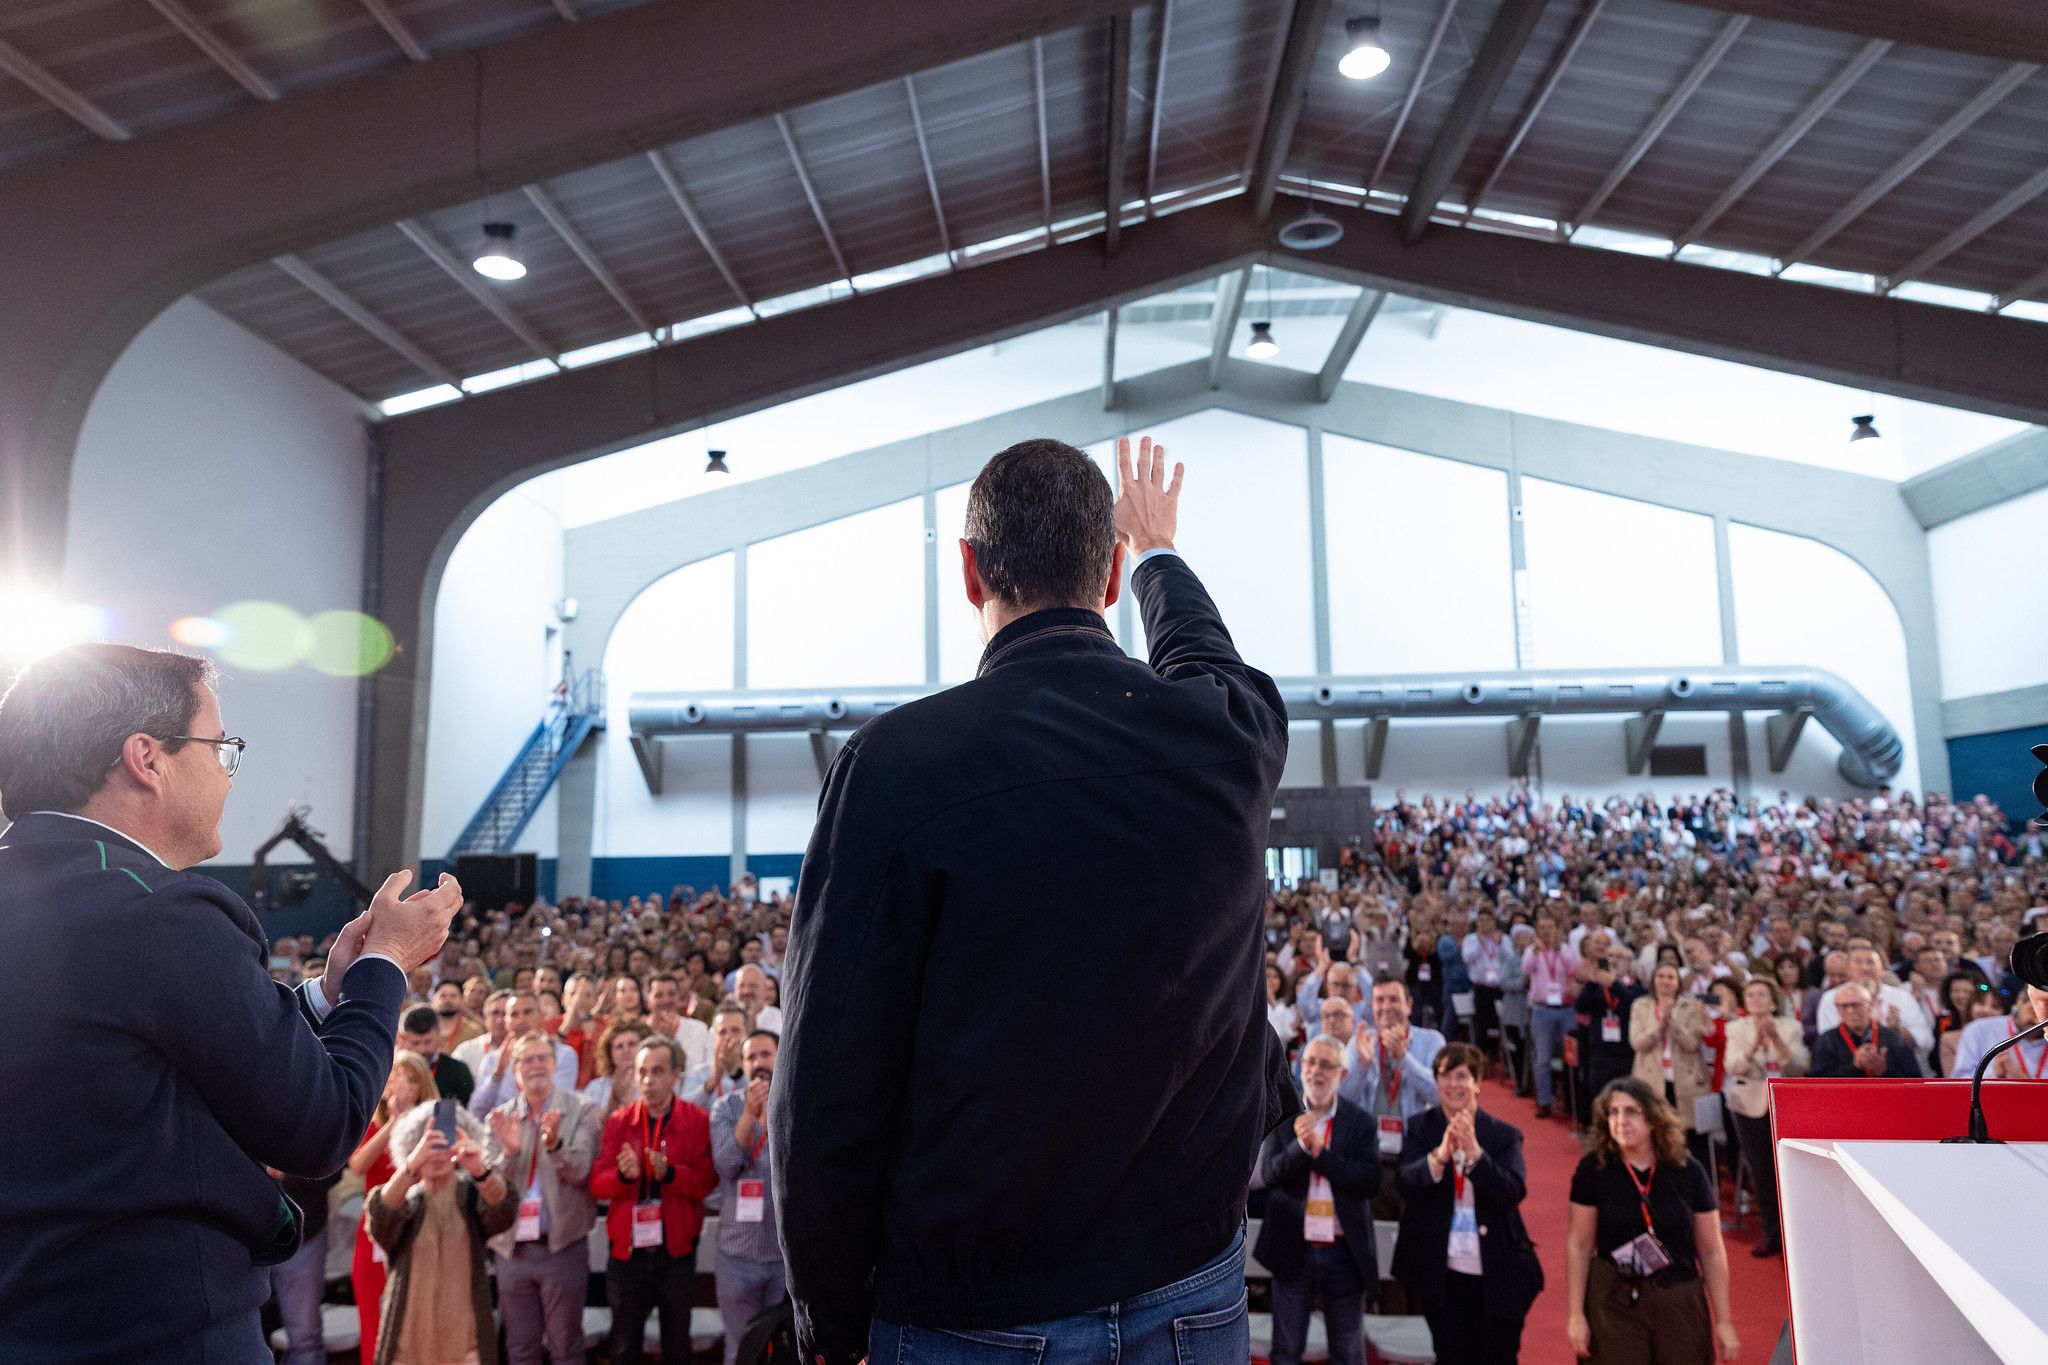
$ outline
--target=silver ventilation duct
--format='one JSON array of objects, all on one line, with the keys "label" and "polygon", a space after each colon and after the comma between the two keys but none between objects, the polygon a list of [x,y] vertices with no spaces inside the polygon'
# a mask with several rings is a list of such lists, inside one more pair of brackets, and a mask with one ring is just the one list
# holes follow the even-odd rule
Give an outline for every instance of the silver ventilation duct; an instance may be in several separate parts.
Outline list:
[{"label": "silver ventilation duct", "polygon": [[[1394,719],[1512,717],[1509,775],[1522,775],[1514,753],[1533,743],[1536,720],[1545,715],[1624,714],[1632,716],[1627,737],[1628,768],[1638,773],[1665,712],[1772,712],[1767,729],[1772,771],[1782,771],[1806,719],[1813,719],[1842,745],[1838,771],[1854,785],[1871,789],[1897,775],[1902,765],[1903,743],[1881,713],[1846,681],[1829,671],[1808,667],[1712,666],[1677,670],[1508,671],[1475,675],[1422,674],[1281,681],[1280,690],[1292,720],[1360,719],[1381,723]],[[935,692],[938,688],[860,689],[814,694],[730,693],[726,694],[634,693],[629,704],[630,732],[653,786],[658,770],[651,765],[650,742],[664,736],[853,730],[882,713]]]}]

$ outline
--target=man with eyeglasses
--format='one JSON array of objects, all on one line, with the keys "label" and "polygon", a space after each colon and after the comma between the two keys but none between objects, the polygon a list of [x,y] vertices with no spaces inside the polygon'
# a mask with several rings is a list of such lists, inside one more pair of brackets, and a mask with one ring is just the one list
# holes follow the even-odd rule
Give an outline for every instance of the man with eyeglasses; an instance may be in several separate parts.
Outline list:
[{"label": "man with eyeglasses", "polygon": [[269,1362],[258,1315],[270,1291],[268,1270],[299,1251],[306,1220],[265,1167],[309,1179],[334,1173],[360,1140],[390,1070],[407,973],[439,951],[462,896],[453,879],[406,898],[407,871],[387,878],[368,911],[345,926],[318,975],[294,990],[270,979],[264,934],[246,904],[216,880],[185,871],[221,852],[220,821],[245,744],[226,733],[205,659],[117,645],[87,643],[45,656],[23,670],[0,701],[0,812],[14,822],[0,839],[0,955],[17,982],[16,1045],[0,1058],[0,1094],[69,1094],[65,1105],[13,1105],[0,1158],[0,1360],[146,1360],[163,1365]]}]

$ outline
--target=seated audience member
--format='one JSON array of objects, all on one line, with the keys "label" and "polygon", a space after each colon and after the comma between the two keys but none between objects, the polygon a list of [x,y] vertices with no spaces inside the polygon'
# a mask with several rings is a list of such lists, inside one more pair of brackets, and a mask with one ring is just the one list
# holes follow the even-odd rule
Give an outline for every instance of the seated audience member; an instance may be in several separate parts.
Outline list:
[{"label": "seated audience member", "polygon": [[1728,1023],[1725,1040],[1725,1098],[1756,1188],[1763,1234],[1751,1255],[1764,1258],[1779,1253],[1782,1243],[1767,1083],[1774,1078],[1804,1076],[1810,1059],[1795,1022],[1785,1013],[1775,982],[1757,975],[1743,986],[1743,1013]]},{"label": "seated audience member", "polygon": [[1813,1052],[1811,1075],[1824,1078],[1891,1078],[1914,1077],[1921,1075],[1911,1044],[1904,1036],[1873,1021],[1869,994],[1862,985],[1852,981],[1837,988],[1833,998],[1839,1018],[1833,1028],[1820,1034]]},{"label": "seated audience member", "polygon": [[685,1072],[708,1061],[710,1053],[710,1028],[684,1011],[684,990],[679,980],[668,972],[658,972],[647,981],[648,1021],[655,1034],[674,1038],[683,1052]]},{"label": "seated audience member", "polygon": [[713,1161],[718,1177],[720,1213],[715,1276],[718,1304],[725,1331],[725,1365],[736,1365],[740,1342],[748,1325],[765,1311],[781,1302],[785,1292],[785,1274],[773,1201],[771,1159],[767,1144],[768,1101],[779,1044],[776,1034],[758,1030],[743,1041],[746,1090],[719,1098],[709,1116]]},{"label": "seated audience member", "polygon": [[519,1199],[516,1223],[491,1239],[509,1365],[540,1365],[544,1345],[552,1365],[581,1365],[585,1358],[582,1310],[589,1270],[586,1242],[595,1220],[595,1207],[587,1188],[602,1125],[598,1108],[573,1092],[555,1088],[555,1057],[545,1035],[529,1033],[512,1046],[512,1068],[519,1087],[516,1095],[489,1113],[488,1121]]},{"label": "seated audience member", "polygon": [[694,1255],[703,1220],[703,1200],[718,1184],[710,1153],[708,1119],[703,1109],[675,1100],[680,1052],[672,1040],[656,1035],[642,1045],[634,1063],[640,1099],[608,1118],[590,1183],[592,1196],[608,1201],[607,1295],[613,1314],[609,1361],[614,1365],[642,1365],[647,1315],[658,1307],[664,1342],[687,1342],[694,1289]]},{"label": "seated audience member", "polygon": [[[391,1147],[396,1121],[420,1105],[440,1098],[426,1060],[417,1053],[400,1052],[395,1055],[392,1071],[364,1138],[346,1164],[346,1170],[363,1180],[367,1191],[388,1182],[398,1167]],[[363,1357],[376,1360],[381,1304],[387,1271],[384,1249],[372,1240],[367,1220],[359,1221],[351,1266],[352,1290],[359,1314],[360,1348]]]},{"label": "seated audience member", "polygon": [[1574,1353],[1605,1365],[1703,1365],[1740,1359],[1740,1345],[1732,1319],[1727,1263],[1714,1184],[1703,1166],[1689,1154],[1679,1118],[1649,1082],[1632,1076],[1609,1083],[1595,1099],[1585,1152],[1572,1178],[1567,1243],[1567,1338]]},{"label": "seated audience member", "polygon": [[367,1191],[363,1221],[389,1261],[373,1365],[497,1365],[496,1336],[484,1253],[488,1239],[514,1225],[518,1215],[518,1196],[499,1172],[489,1167],[481,1148],[464,1133],[451,1145],[438,1127],[426,1122],[405,1161],[388,1181]]},{"label": "seated audience member", "polygon": [[[1964,1078],[1972,1077],[1979,1062],[1992,1047],[2036,1025],[2048,1003],[2048,993],[2029,986],[2020,992],[2010,1015],[1981,1018],[1965,1026],[1957,1044],[1953,1075]],[[1987,1079],[2034,1080],[2048,1079],[2048,1045],[2038,1035],[2003,1053],[1986,1073]]]},{"label": "seated audience member", "polygon": [[428,1064],[440,1096],[455,1098],[459,1104],[467,1105],[473,1091],[473,1079],[467,1067],[452,1056],[440,1051],[442,1033],[436,1011],[429,1006],[412,1006],[402,1014],[397,1042],[398,1049],[422,1056]]},{"label": "seated audience member", "polygon": [[1422,1301],[1437,1360],[1482,1365],[1514,1365],[1528,1308],[1544,1286],[1542,1271],[1519,1211],[1527,1189],[1521,1131],[1483,1111],[1478,1105],[1487,1064],[1484,1054],[1467,1043],[1449,1043],[1436,1054],[1432,1071],[1441,1102],[1407,1120],[1397,1176],[1404,1204],[1391,1274]]},{"label": "seated audience member", "polygon": [[434,988],[432,994],[432,1008],[436,1017],[439,1034],[438,1051],[451,1054],[461,1044],[485,1033],[482,1024],[469,1016],[464,1007],[464,986],[453,979],[443,979]]},{"label": "seated audience member", "polygon": [[1574,1018],[1579,1021],[1580,1065],[1585,1087],[1583,1095],[1596,1095],[1609,1081],[1632,1073],[1638,1055],[1628,1036],[1635,1003],[1643,997],[1644,989],[1629,976],[1636,956],[1625,947],[1610,947],[1603,958],[1589,959],[1590,979],[1580,986],[1574,1003]]},{"label": "seated audience member", "polygon": [[1555,1101],[1552,1061],[1562,1055],[1564,1040],[1575,1021],[1573,999],[1579,988],[1574,980],[1581,964],[1577,950],[1560,942],[1559,925],[1553,916],[1540,915],[1535,923],[1536,941],[1524,954],[1521,967],[1529,988],[1533,1049],[1532,1066],[1538,1118],[1549,1118]]},{"label": "seated audience member", "polygon": [[[1273,1342],[1271,1365],[1301,1365],[1311,1310],[1321,1305],[1333,1365],[1363,1365],[1361,1299],[1377,1287],[1376,1242],[1369,1205],[1382,1180],[1371,1116],[1339,1094],[1346,1072],[1346,1048],[1328,1033],[1305,1044],[1301,1058],[1305,1112],[1266,1136],[1258,1160],[1266,1191],[1266,1212],[1254,1254],[1273,1274]],[[1335,996],[1324,1003],[1331,1011],[1348,1008]]]},{"label": "seated audience member", "polygon": [[[1884,960],[1875,947],[1865,944],[1851,948],[1848,955],[1849,981],[1862,987],[1878,1022],[1888,1030],[1907,1035],[1917,1060],[1929,1056],[1934,1048],[1932,1021],[1912,995],[1902,986],[1883,983]],[[1823,995],[1816,1014],[1817,1034],[1823,1037],[1840,1023],[1837,1004],[1842,986]]]},{"label": "seated audience member", "polygon": [[689,1070],[681,1080],[680,1094],[684,1099],[709,1113],[721,1099],[745,1088],[743,1046],[747,1033],[745,1011],[735,1002],[725,1001],[716,1006],[711,1031],[711,1057]]},{"label": "seated audience member", "polygon": [[485,1054],[501,1047],[506,1038],[508,1030],[506,1019],[513,993],[508,990],[492,991],[482,1009],[483,1031],[450,1050],[451,1054],[471,1072],[472,1082],[480,1070]]},{"label": "seated audience member", "polygon": [[1269,1023],[1284,1044],[1291,1044],[1300,1033],[1300,1021],[1295,1009],[1292,990],[1288,985],[1286,977],[1277,964],[1268,962],[1265,970],[1267,1015]]},{"label": "seated audience member", "polygon": [[631,1104],[636,1097],[633,1072],[638,1049],[648,1036],[647,1026],[638,1018],[619,1018],[606,1025],[594,1046],[597,1073],[582,1092],[586,1100],[598,1110],[601,1122],[608,1120],[612,1113]]},{"label": "seated audience member", "polygon": [[560,1089],[573,1090],[578,1068],[578,1058],[570,1048],[546,1035],[541,1029],[542,1012],[538,997],[530,991],[515,993],[507,1008],[507,1037],[504,1043],[486,1053],[476,1076],[476,1087],[467,1107],[480,1117],[513,1096],[518,1087],[510,1066],[513,1047],[525,1036],[536,1035],[546,1039],[556,1059],[555,1084]]}]

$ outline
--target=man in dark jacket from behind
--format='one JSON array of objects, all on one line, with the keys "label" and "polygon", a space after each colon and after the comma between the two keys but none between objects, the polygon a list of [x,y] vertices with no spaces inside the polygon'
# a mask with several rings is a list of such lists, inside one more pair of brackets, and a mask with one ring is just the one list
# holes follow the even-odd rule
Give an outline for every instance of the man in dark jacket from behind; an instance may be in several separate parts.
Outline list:
[{"label": "man in dark jacket from behind", "polygon": [[[1027,441],[992,458],[971,489],[961,550],[966,591],[988,645],[975,680],[896,710],[862,728],[832,763],[803,870],[784,972],[785,1034],[770,1106],[776,1203],[805,1362],[948,1362],[993,1344],[1143,1364],[1246,1359],[1242,1219],[1261,1137],[1300,1109],[1263,1004],[1264,845],[1287,745],[1286,712],[1273,682],[1241,660],[1206,590],[1173,548],[1181,475],[1147,439],[1133,464],[1128,441],[1119,441],[1120,499],[1085,453],[1055,441]],[[1103,622],[1131,559],[1151,660],[1128,658]]]}]

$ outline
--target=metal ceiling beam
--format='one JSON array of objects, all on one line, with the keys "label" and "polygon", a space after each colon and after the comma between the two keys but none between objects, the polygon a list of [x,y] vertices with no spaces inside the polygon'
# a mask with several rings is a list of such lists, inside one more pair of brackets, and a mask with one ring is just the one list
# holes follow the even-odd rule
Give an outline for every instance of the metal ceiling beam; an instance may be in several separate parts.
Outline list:
[{"label": "metal ceiling beam", "polygon": [[29,88],[48,102],[103,139],[110,141],[125,141],[132,137],[131,131],[71,86],[37,63],[11,44],[0,39],[0,69]]},{"label": "metal ceiling beam", "polygon": [[1913,148],[1862,189],[1852,199],[1780,258],[1787,265],[1811,260],[1816,251],[1948,145],[2039,70],[2036,66],[2021,63],[2011,66],[1969,102],[1949,116]]},{"label": "metal ceiling beam", "polygon": [[1033,70],[1035,117],[1044,228],[1049,245],[1053,234],[1053,209],[1050,171],[1049,142],[1045,88],[1043,39],[1039,38],[1033,40]]},{"label": "metal ceiling beam", "polygon": [[1126,11],[1110,18],[1108,76],[1105,123],[1104,179],[1104,232],[1102,251],[1105,256],[1113,256],[1120,248],[1128,155],[1128,107],[1132,62],[1131,17]]},{"label": "metal ceiling beam", "polygon": [[1384,289],[1363,287],[1355,299],[1318,375],[1316,383],[1316,400],[1327,403],[1335,392],[1363,340],[1385,303],[1388,295]]},{"label": "metal ceiling beam", "polygon": [[660,151],[651,149],[645,155],[701,247],[712,262],[741,306],[758,316],[752,300],[715,244],[674,170]]},{"label": "metal ceiling beam", "polygon": [[561,208],[543,188],[537,185],[524,186],[525,195],[559,238],[565,243],[617,304],[639,331],[658,338],[658,329],[628,295],[621,284],[602,262]]},{"label": "metal ceiling beam", "polygon": [[934,213],[941,246],[951,268],[957,269],[958,262],[952,243],[936,178],[934,163],[930,151],[913,77],[907,74],[903,79],[903,86],[907,97],[922,169]]},{"label": "metal ceiling beam", "polygon": [[261,100],[274,101],[280,98],[280,92],[235,51],[187,10],[181,0],[150,0],[151,5],[170,23],[249,94]]},{"label": "metal ceiling beam", "polygon": [[2048,291],[2048,266],[2011,288],[2000,293],[1995,300],[1994,311],[2001,310],[2016,302],[2027,300]]},{"label": "metal ceiling beam", "polygon": [[1105,411],[1113,411],[1116,406],[1116,347],[1119,319],[1119,308],[1113,304],[1105,313],[1103,374],[1101,384],[1102,405]]},{"label": "metal ceiling beam", "polygon": [[1457,7],[1458,0],[1445,0],[1424,51],[1414,70],[1392,128],[1384,142],[1372,172],[1365,180],[1361,204],[1367,202],[1378,185],[1405,130],[1406,124],[1418,99]]},{"label": "metal ceiling beam", "polygon": [[2048,64],[2048,8],[2010,0],[1887,0],[1881,4],[1863,0],[1678,0],[1683,4],[1866,37],[2005,60]]},{"label": "metal ceiling beam", "polygon": [[827,219],[814,187],[786,116],[777,112],[775,123],[790,157],[798,181],[832,257],[841,278],[851,281],[852,273]]},{"label": "metal ceiling beam", "polygon": [[1438,204],[1458,172],[1508,78],[1533,35],[1550,0],[1506,0],[1498,10],[1464,80],[1418,168],[1400,215],[1403,239],[1411,244],[1420,241]]},{"label": "metal ceiling beam", "polygon": [[577,22],[581,17],[572,0],[553,0],[554,8],[563,20],[570,22]]},{"label": "metal ceiling beam", "polygon": [[1682,110],[1751,22],[1746,16],[1736,16],[1726,21],[1680,82],[1675,86],[1579,212],[1569,220],[1568,235],[1587,223],[1598,212]]},{"label": "metal ceiling beam", "polygon": [[1217,282],[1215,301],[1212,307],[1212,343],[1208,366],[1209,384],[1212,389],[1221,387],[1224,368],[1250,283],[1253,266],[1247,263],[1241,268],[1221,277]]},{"label": "metal ceiling beam", "polygon": [[357,326],[439,383],[460,389],[463,381],[454,371],[429,355],[415,343],[397,331],[310,265],[295,255],[286,254],[273,259],[275,267],[317,296]]},{"label": "metal ceiling beam", "polygon": [[414,62],[424,63],[429,59],[429,55],[403,21],[385,0],[361,0],[362,5],[398,47]]},{"label": "metal ceiling beam", "polygon": [[1977,214],[1906,264],[1886,276],[1893,287],[1913,281],[2048,191],[2048,168],[2044,168]]},{"label": "metal ceiling beam", "polygon": [[1707,206],[1688,228],[1674,239],[1674,254],[1712,229],[1722,216],[1790,151],[1894,45],[1887,40],[1874,40],[1866,43],[1821,91],[1761,150],[1735,179]]},{"label": "metal ceiling beam", "polygon": [[1156,191],[1159,145],[1162,127],[1162,116],[1172,15],[1172,0],[1158,0],[1157,37],[1154,56],[1154,77],[1150,101],[1147,158],[1145,180],[1145,215],[1148,220],[1153,214],[1153,201]]},{"label": "metal ceiling beam", "polygon": [[1490,194],[1538,120],[1569,65],[1578,52],[1593,24],[1605,7],[1607,0],[1588,0],[1514,127],[1500,155],[1467,204],[1467,221]]},{"label": "metal ceiling beam", "polygon": [[460,261],[419,222],[407,218],[396,225],[398,230],[450,278],[529,348],[536,359],[554,361],[558,352],[541,338],[470,266]]},{"label": "metal ceiling beam", "polygon": [[1264,115],[1249,185],[1250,207],[1255,222],[1264,223],[1270,216],[1280,176],[1286,164],[1305,101],[1313,66],[1330,14],[1332,0],[1295,0],[1267,110]]}]

